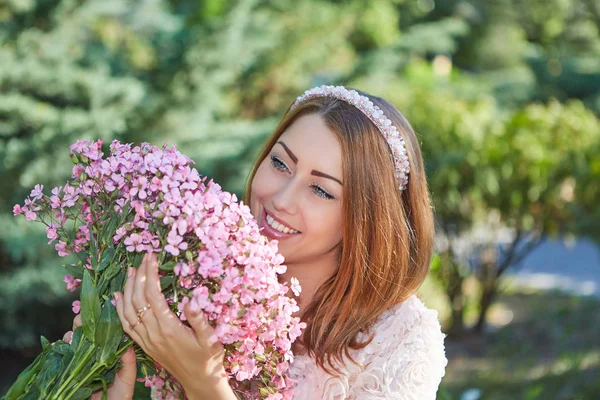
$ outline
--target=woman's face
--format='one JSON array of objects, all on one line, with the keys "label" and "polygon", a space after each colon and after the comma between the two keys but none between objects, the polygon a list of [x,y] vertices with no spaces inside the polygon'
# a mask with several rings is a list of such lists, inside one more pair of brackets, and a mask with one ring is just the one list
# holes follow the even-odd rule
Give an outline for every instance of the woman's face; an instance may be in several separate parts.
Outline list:
[{"label": "woman's face", "polygon": [[[271,239],[277,239],[279,243],[279,251],[285,258],[286,263],[315,262],[331,254],[342,238],[342,162],[341,147],[337,139],[318,114],[309,114],[296,119],[281,136],[258,168],[251,186],[251,210],[262,228],[261,233]],[[287,233],[281,233],[269,225],[270,216],[295,231]]]}]

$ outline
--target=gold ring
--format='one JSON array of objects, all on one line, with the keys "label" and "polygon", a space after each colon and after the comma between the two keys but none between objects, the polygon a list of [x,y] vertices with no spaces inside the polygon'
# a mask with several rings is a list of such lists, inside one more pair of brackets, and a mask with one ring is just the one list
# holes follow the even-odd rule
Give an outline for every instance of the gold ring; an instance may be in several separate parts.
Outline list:
[{"label": "gold ring", "polygon": [[141,320],[146,311],[151,308],[150,304],[147,304],[146,306],[138,310],[137,311],[138,320]]},{"label": "gold ring", "polygon": [[132,325],[130,323],[129,327],[131,331],[132,330],[138,325],[142,322],[141,319],[138,318],[137,322]]}]

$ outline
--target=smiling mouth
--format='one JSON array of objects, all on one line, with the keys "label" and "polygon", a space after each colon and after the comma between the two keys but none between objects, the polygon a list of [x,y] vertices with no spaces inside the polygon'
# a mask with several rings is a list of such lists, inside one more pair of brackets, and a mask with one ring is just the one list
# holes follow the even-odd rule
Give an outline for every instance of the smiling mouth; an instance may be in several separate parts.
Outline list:
[{"label": "smiling mouth", "polygon": [[[282,223],[276,219],[265,210],[265,219],[264,217],[265,222],[270,228],[275,230],[283,234],[299,234],[302,232],[300,231],[292,228],[287,225]],[[289,232],[285,232],[278,230],[282,228],[289,230],[287,231]],[[277,228],[272,225],[270,224],[274,224],[278,227]]]}]

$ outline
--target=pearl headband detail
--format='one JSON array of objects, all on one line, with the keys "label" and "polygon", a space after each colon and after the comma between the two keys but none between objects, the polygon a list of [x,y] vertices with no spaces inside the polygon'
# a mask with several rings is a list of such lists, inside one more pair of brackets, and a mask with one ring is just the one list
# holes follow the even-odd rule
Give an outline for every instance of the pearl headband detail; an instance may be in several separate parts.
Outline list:
[{"label": "pearl headband detail", "polygon": [[297,97],[296,101],[291,106],[290,111],[306,100],[319,97],[332,97],[346,102],[354,106],[364,113],[376,126],[387,142],[394,158],[395,170],[395,176],[399,184],[399,190],[403,192],[408,182],[408,176],[410,169],[404,138],[400,134],[397,129],[392,123],[384,114],[382,110],[371,102],[368,97],[360,95],[356,90],[349,90],[342,86],[333,86],[323,85],[305,91],[302,95]]}]

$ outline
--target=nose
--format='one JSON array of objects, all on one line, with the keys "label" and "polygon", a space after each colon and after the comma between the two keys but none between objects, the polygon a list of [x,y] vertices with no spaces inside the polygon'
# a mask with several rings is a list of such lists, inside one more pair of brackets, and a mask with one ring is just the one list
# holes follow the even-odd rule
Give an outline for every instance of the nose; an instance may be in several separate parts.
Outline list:
[{"label": "nose", "polygon": [[284,213],[292,215],[297,212],[297,202],[298,196],[295,190],[295,186],[292,180],[288,180],[287,184],[281,186],[273,196],[272,199],[272,203],[275,210],[282,214]]}]

